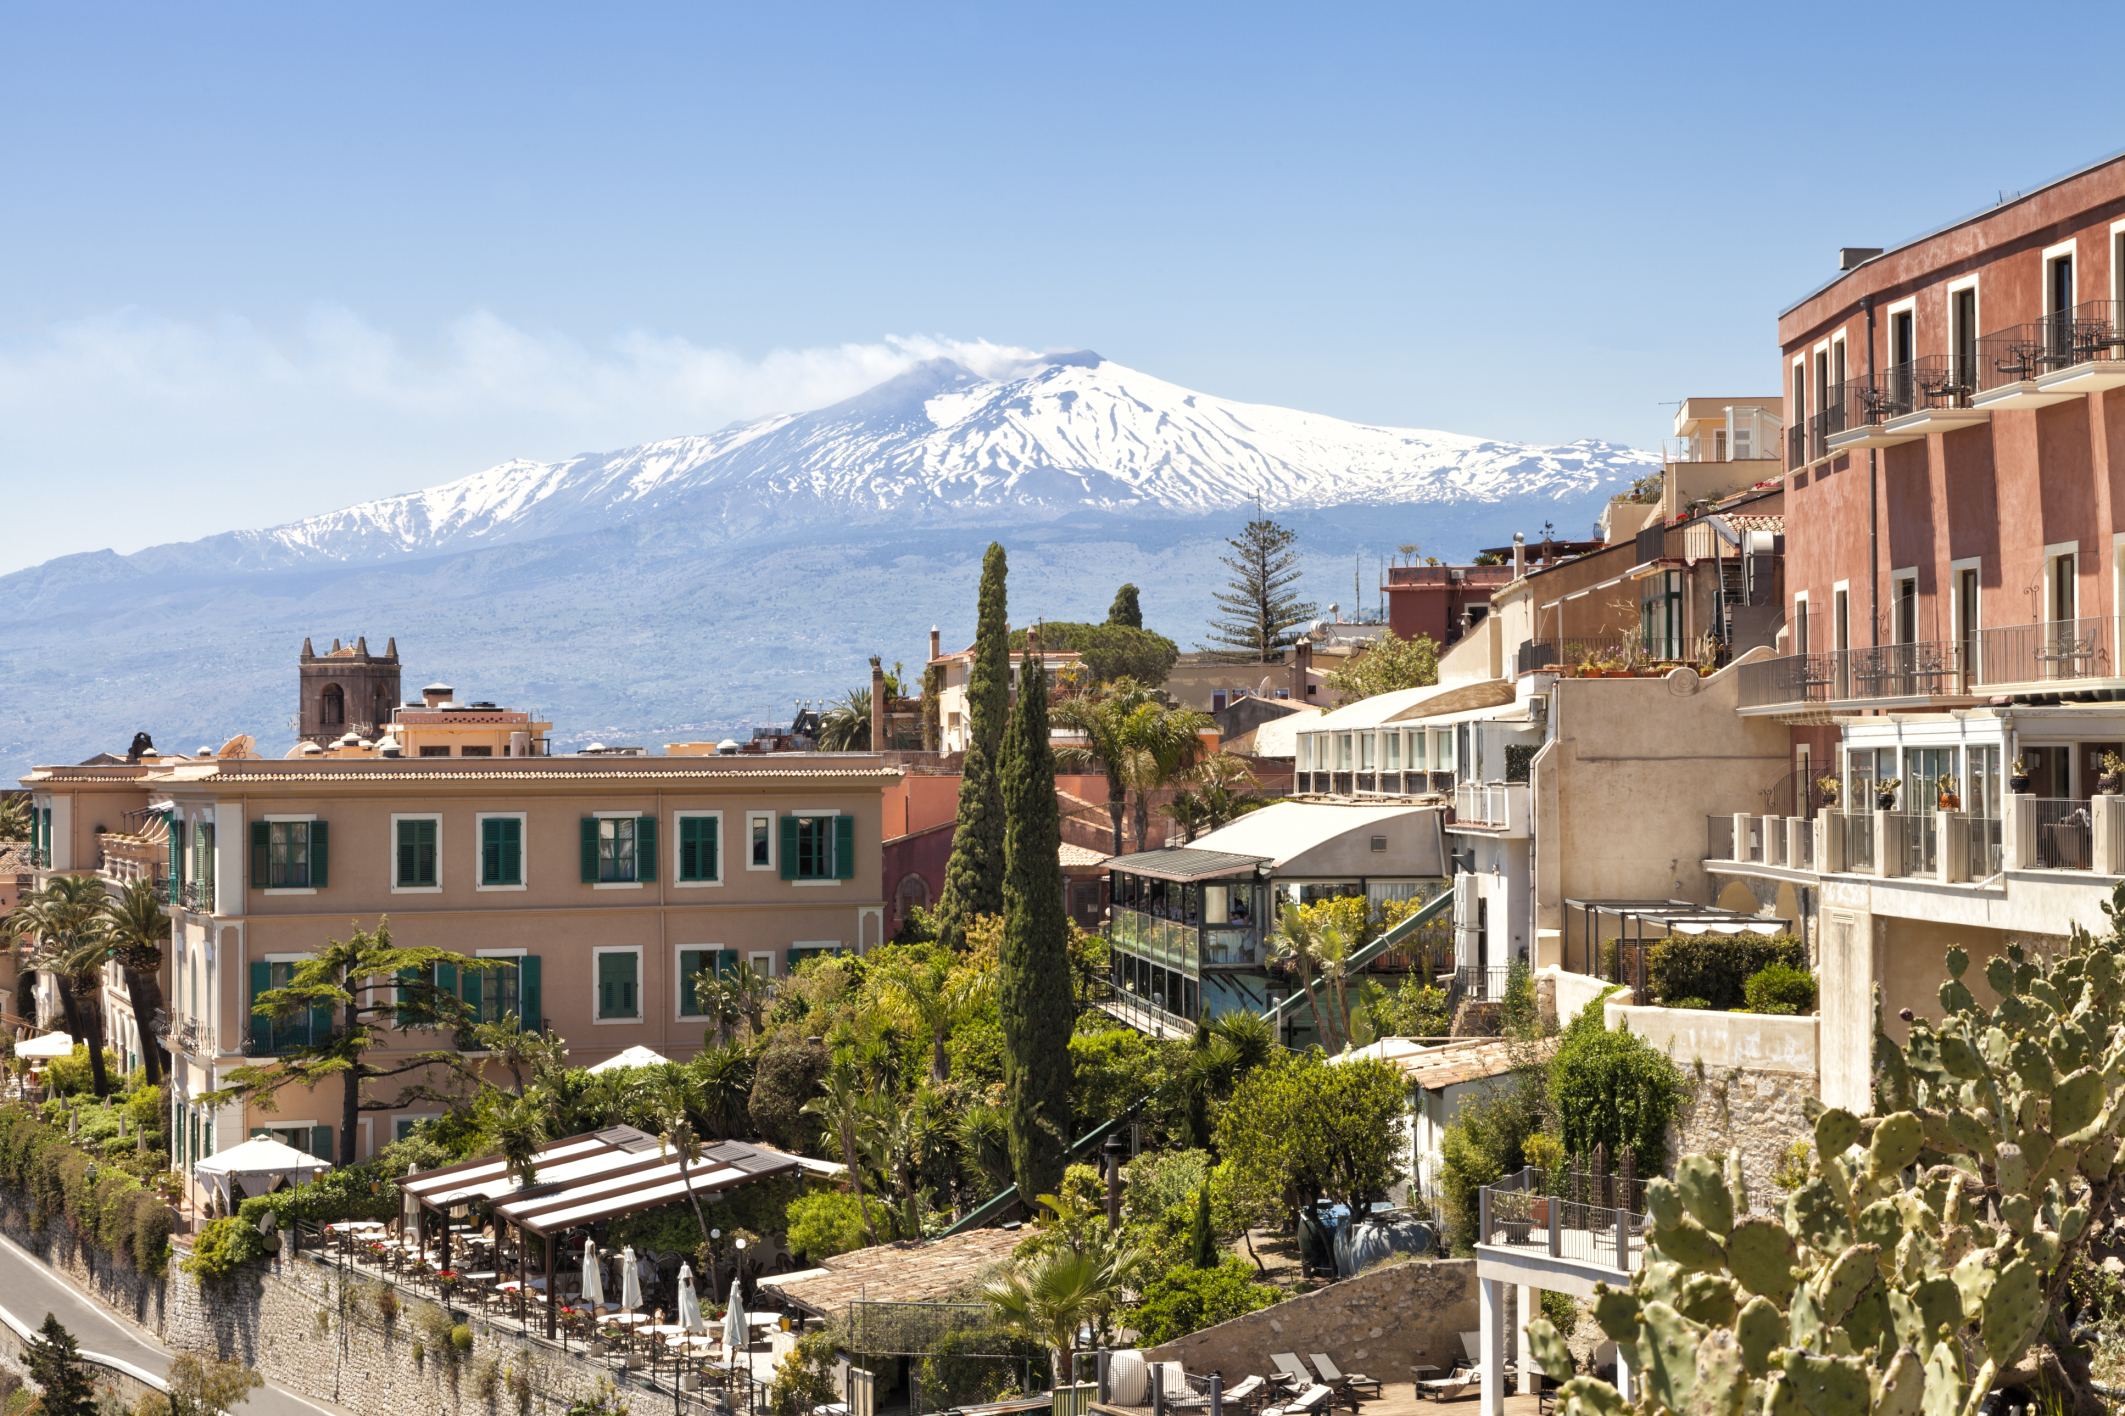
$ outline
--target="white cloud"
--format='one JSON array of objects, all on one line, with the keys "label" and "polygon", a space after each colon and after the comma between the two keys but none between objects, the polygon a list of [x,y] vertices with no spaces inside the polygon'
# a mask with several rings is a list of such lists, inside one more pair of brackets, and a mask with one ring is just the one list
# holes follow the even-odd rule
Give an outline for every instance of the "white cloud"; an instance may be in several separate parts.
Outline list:
[{"label": "white cloud", "polygon": [[[951,357],[984,374],[1007,372],[1036,355],[1028,349],[934,336],[889,336],[876,342],[776,351],[754,359],[653,330],[627,329],[594,346],[561,333],[528,331],[484,310],[456,320],[418,351],[338,303],[308,309],[298,329],[277,335],[240,316],[189,324],[137,307],[61,322],[33,334],[0,341],[0,483],[13,507],[50,532],[0,545],[0,572],[68,552],[114,545],[118,549],[277,522],[464,475],[512,456],[549,458],[715,428],[736,420],[817,407],[853,395],[931,357]],[[85,519],[79,493],[87,485],[106,493]]]}]

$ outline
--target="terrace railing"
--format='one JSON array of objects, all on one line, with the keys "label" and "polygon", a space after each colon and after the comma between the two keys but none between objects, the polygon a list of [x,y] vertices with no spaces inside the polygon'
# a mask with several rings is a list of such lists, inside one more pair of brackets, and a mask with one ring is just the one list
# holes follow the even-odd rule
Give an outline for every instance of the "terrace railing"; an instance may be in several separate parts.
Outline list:
[{"label": "terrace railing", "polygon": [[2112,651],[2116,633],[2116,616],[2103,616],[1978,630],[1972,682],[1986,686],[2073,681],[2113,676]]},{"label": "terrace railing", "polygon": [[2091,868],[2092,826],[2091,803],[2084,799],[2058,798],[2032,798],[2024,804],[2030,813],[2034,828],[2034,863],[2038,869],[2086,870]]},{"label": "terrace railing", "polygon": [[[1645,1220],[1643,1213],[1625,1204],[1598,1204],[1573,1195],[1544,1194],[1545,1189],[1582,1187],[1549,1185],[1542,1173],[1529,1166],[1518,1174],[1479,1188],[1478,1244],[1522,1248],[1629,1272],[1643,1259]],[[1630,1182],[1619,1183],[1612,1177],[1597,1177],[1606,1182],[1604,1198],[1636,1198],[1638,1187]]]},{"label": "terrace railing", "polygon": [[1735,841],[1732,814],[1713,814],[1706,817],[1707,840],[1705,856],[1707,860],[1729,861],[1741,859],[1735,853]]},{"label": "terrace railing", "polygon": [[1876,823],[1873,811],[1849,811],[1845,813],[1846,870],[1852,873],[1873,873],[1876,867]]},{"label": "terrace railing", "polygon": [[2002,820],[1997,817],[1973,817],[1967,819],[1967,851],[1966,878],[1972,881],[1983,881],[1999,874],[2004,867]]},{"label": "terrace railing", "polygon": [[2036,320],[1991,333],[1978,341],[1977,380],[1979,393],[2033,381],[2084,364],[2115,361],[2125,357],[2125,321],[2120,320],[2120,301],[2098,300],[2083,303]]}]

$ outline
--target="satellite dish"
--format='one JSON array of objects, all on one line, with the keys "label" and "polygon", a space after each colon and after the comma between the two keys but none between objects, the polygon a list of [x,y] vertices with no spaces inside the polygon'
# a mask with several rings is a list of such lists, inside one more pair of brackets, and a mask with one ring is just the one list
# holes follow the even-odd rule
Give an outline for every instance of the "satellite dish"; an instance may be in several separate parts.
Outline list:
[{"label": "satellite dish", "polygon": [[226,741],[214,755],[218,759],[254,759],[259,757],[254,738],[247,734],[239,734]]}]

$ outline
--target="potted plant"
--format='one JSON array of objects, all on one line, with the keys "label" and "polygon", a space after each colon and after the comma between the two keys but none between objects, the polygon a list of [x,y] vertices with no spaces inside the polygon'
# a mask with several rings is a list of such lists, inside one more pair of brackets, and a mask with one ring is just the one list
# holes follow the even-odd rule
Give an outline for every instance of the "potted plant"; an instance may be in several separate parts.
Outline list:
[{"label": "potted plant", "polygon": [[1877,809],[1883,811],[1893,811],[1896,806],[1896,795],[1902,784],[1900,777],[1890,777],[1877,781],[1875,788]]},{"label": "potted plant", "polygon": [[2115,795],[2121,791],[2121,781],[2125,781],[2125,758],[2112,751],[2104,751],[2099,757],[2100,769],[2096,789],[2098,794]]},{"label": "potted plant", "polygon": [[2010,767],[2009,776],[2009,787],[2011,792],[2017,794],[2026,794],[2031,784],[2031,774],[2024,757],[2017,754]]},{"label": "potted plant", "polygon": [[1937,780],[1937,806],[1940,811],[1957,811],[1961,810],[1957,778],[1952,774],[1941,774]]},{"label": "potted plant", "polygon": [[1830,809],[1837,807],[1841,785],[1841,779],[1833,775],[1827,775],[1817,779],[1816,785],[1820,792],[1823,808]]}]

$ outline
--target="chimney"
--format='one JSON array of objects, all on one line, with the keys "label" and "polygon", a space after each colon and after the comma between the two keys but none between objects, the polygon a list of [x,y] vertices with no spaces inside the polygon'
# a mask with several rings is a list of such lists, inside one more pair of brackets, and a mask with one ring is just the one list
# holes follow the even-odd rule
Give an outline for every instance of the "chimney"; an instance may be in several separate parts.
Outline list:
[{"label": "chimney", "polygon": [[886,746],[886,687],[880,656],[875,655],[870,657],[871,677],[871,710],[870,737],[871,751],[882,752]]},{"label": "chimney", "polygon": [[1525,573],[1525,539],[1523,533],[1517,531],[1513,534],[1512,549],[1512,561],[1513,577],[1516,581],[1523,578]]},{"label": "chimney", "polygon": [[1302,636],[1294,642],[1292,651],[1289,694],[1293,704],[1304,705],[1307,701],[1308,682],[1310,671],[1312,647],[1310,639]]},{"label": "chimney", "polygon": [[940,630],[934,624],[929,633],[929,659],[933,661],[941,657]]},{"label": "chimney", "polygon": [[1839,271],[1848,272],[1856,269],[1867,261],[1883,254],[1883,248],[1875,247],[1845,247],[1838,250]]},{"label": "chimney", "polygon": [[425,687],[422,691],[424,704],[429,707],[439,707],[451,701],[454,690],[451,686],[437,683]]}]

